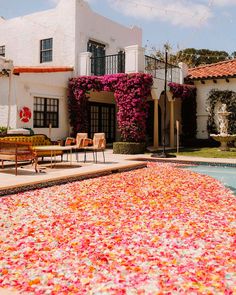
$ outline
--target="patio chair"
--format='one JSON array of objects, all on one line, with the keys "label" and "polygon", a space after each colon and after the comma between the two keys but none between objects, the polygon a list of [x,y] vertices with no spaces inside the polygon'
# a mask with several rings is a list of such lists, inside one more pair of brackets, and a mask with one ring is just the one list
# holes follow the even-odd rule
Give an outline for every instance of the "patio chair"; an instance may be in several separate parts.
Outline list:
[{"label": "patio chair", "polygon": [[74,146],[74,149],[77,150],[76,157],[77,162],[79,161],[78,152],[79,150],[83,150],[86,145],[88,145],[87,141],[85,140],[88,138],[88,134],[86,133],[77,133],[76,138],[75,144],[76,143]]},{"label": "patio chair", "polygon": [[75,144],[76,140],[75,138],[71,137],[67,137],[65,141],[65,146],[69,146],[70,145]]},{"label": "patio chair", "polygon": [[93,145],[91,146],[85,146],[84,149],[84,162],[86,162],[86,152],[88,151],[92,151],[93,153],[93,159],[96,164],[97,162],[97,152],[101,151],[103,154],[103,159],[105,164],[105,156],[104,151],[106,147],[106,144],[105,133],[95,133],[93,139]]},{"label": "patio chair", "polygon": [[[67,137],[65,141],[65,146],[70,146],[76,143],[76,139],[72,137]],[[66,154],[67,154],[67,162],[68,160],[68,153],[69,155],[68,150]]]}]

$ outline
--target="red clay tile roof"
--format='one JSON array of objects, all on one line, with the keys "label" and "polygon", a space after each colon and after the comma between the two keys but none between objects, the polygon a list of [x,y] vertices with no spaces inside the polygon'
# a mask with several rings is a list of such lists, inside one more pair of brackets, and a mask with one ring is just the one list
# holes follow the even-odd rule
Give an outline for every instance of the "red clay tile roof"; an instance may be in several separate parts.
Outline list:
[{"label": "red clay tile roof", "polygon": [[208,65],[201,66],[194,68],[189,69],[188,71],[188,75],[186,78],[189,80],[195,80],[211,78],[224,78],[236,76],[236,59],[232,59],[234,60],[230,60]]},{"label": "red clay tile roof", "polygon": [[14,67],[13,74],[28,73],[45,73],[60,72],[73,71],[73,68],[71,67]]}]

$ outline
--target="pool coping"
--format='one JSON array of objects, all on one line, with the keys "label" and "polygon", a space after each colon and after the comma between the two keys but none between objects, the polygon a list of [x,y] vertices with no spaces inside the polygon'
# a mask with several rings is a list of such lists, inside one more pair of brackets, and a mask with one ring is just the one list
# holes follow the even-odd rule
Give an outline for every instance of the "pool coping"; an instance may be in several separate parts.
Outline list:
[{"label": "pool coping", "polygon": [[[98,170],[94,171],[80,173],[76,173],[72,175],[65,175],[56,177],[51,179],[47,181],[36,181],[27,183],[23,183],[12,186],[0,188],[0,197],[8,196],[14,194],[20,193],[32,190],[44,188],[49,187],[56,185],[62,185],[71,182],[80,181],[88,179],[95,178],[108,175],[115,173],[119,173],[127,171],[139,169],[146,168],[148,162],[170,163],[174,164],[195,165],[217,166],[222,167],[229,167],[236,168],[236,163],[223,162],[225,161],[217,158],[216,162],[212,157],[209,162],[209,158],[203,159],[197,159],[191,158],[191,159],[169,158],[155,158],[150,156],[140,155],[129,155],[129,163],[121,164],[116,167],[102,168]],[[131,163],[134,161],[138,162],[140,163]]]},{"label": "pool coping", "polygon": [[212,166],[229,167],[236,168],[236,163],[220,162],[209,161],[199,160],[192,160],[173,158],[154,158],[149,157],[145,158],[134,158],[131,160],[135,161],[139,161],[156,162],[167,163],[171,163],[176,164],[174,163],[181,164],[200,165]]},{"label": "pool coping", "polygon": [[147,167],[147,161],[142,161],[142,163],[128,164],[124,164],[117,167],[115,167],[107,168],[89,172],[78,173],[78,174],[68,176],[64,175],[60,177],[54,178],[45,182],[40,181],[36,181],[31,183],[20,184],[0,189],[0,198],[2,197],[6,197],[15,194],[22,193],[28,191],[40,189],[50,187],[57,185],[63,185],[70,182],[82,181],[87,179],[96,178],[117,173],[125,172],[135,170],[142,169]]}]

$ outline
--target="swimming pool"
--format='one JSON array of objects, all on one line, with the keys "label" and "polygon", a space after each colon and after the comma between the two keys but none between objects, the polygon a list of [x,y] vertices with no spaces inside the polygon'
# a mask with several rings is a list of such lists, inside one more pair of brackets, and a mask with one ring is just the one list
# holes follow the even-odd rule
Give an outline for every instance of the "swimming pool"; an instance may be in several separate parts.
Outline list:
[{"label": "swimming pool", "polygon": [[218,166],[196,165],[198,166],[190,166],[186,167],[186,169],[203,174],[209,175],[210,176],[220,181],[227,187],[231,189],[234,193],[236,196],[236,168],[232,167]]}]

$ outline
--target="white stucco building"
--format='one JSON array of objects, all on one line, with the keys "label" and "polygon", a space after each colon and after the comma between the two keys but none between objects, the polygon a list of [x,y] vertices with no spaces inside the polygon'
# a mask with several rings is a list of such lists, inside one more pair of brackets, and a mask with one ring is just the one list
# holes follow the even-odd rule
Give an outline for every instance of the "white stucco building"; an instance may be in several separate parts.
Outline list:
[{"label": "white stucco building", "polygon": [[[151,118],[153,142],[156,148],[161,140],[160,134],[164,125],[161,115],[163,107],[164,73],[163,62],[145,56],[145,51],[142,45],[142,30],[136,26],[129,28],[104,17],[93,11],[84,0],[61,0],[57,6],[53,9],[7,20],[0,18],[0,56],[13,60],[14,69],[9,76],[0,77],[0,126],[6,126],[9,119],[8,113],[10,104],[10,128],[28,127],[33,129],[35,133],[41,133],[48,134],[48,124],[52,123],[52,139],[64,138],[69,135],[70,129],[67,108],[67,91],[68,79],[73,76],[114,74],[120,72],[131,73],[148,71],[154,76],[154,85],[150,102],[153,113]],[[114,112],[115,104],[113,93],[91,93],[90,100],[90,117],[96,117],[94,130],[100,132],[105,130],[101,123],[105,120],[102,114]],[[174,121],[180,117],[180,106],[170,98],[168,102],[168,118],[171,122],[169,126],[170,144],[174,146]],[[179,67],[169,65],[167,79],[174,82],[182,83],[187,70],[183,65]],[[28,122],[21,122],[20,112],[24,106],[31,111],[32,115]],[[115,140],[117,136],[116,129],[113,135],[107,140],[111,142]],[[9,98],[8,92],[9,82],[11,90],[11,97]],[[109,121],[104,125],[110,125]]]},{"label": "white stucco building", "polygon": [[188,76],[186,77],[187,81],[192,83],[196,86],[197,90],[197,99],[196,97],[197,105],[197,139],[207,139],[209,136],[207,129],[208,112],[207,109],[207,101],[209,94],[212,89],[221,90],[221,91],[228,90],[236,92],[236,59],[232,59],[234,60],[230,60],[208,65],[201,66],[194,68],[188,70]]},{"label": "white stucco building", "polygon": [[105,45],[106,54],[115,54],[122,50],[127,46],[132,45],[142,45],[142,33],[140,28],[136,27],[129,28],[114,22],[92,11],[87,3],[81,0],[61,0],[56,8],[49,10],[35,13],[7,20],[1,20],[0,25],[0,46],[5,46],[5,57],[13,60],[15,65],[20,66],[73,66],[76,75],[78,74],[80,53],[87,51],[88,43],[89,40]]},{"label": "white stucco building", "polygon": [[[69,127],[67,109],[67,86],[69,78],[82,73],[87,74],[87,65],[85,64],[92,54],[80,54],[88,51],[88,46],[105,51],[105,54],[114,54],[124,50],[125,47],[135,44],[141,47],[142,39],[142,31],[137,27],[129,28],[114,22],[92,11],[86,2],[79,0],[61,0],[55,9],[35,13],[7,20],[0,18],[0,55],[8,59],[13,60],[15,68],[10,79],[6,75],[0,79],[0,84],[1,88],[0,95],[0,126],[7,126],[9,102],[11,104],[10,111],[10,124],[11,128],[27,127],[33,128],[36,133],[47,133],[49,129],[45,126],[49,122],[41,122],[42,128],[37,127],[35,119],[35,107],[38,97],[42,98],[44,103],[51,103],[53,99],[58,99],[59,120],[53,129],[53,139],[65,137],[69,134]],[[27,106],[33,113],[32,118],[27,122],[20,122],[19,113],[23,106]],[[8,95],[9,83],[11,79],[11,95],[10,102]],[[45,69],[40,71],[39,67]]]}]

